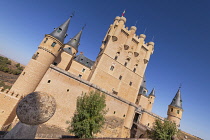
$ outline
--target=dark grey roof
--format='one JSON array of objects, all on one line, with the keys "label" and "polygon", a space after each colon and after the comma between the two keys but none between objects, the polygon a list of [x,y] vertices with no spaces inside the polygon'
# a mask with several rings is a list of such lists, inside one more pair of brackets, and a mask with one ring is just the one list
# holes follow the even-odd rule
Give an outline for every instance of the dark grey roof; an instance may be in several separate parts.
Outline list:
[{"label": "dark grey roof", "polygon": [[69,54],[73,55],[72,54],[72,50],[71,47],[67,47],[69,48],[63,48],[63,50]]},{"label": "dark grey roof", "polygon": [[94,61],[91,60],[86,57],[82,54],[80,54],[75,57],[75,61],[76,61],[90,68],[94,65]]},{"label": "dark grey roof", "polygon": [[155,98],[155,90],[154,87],[149,95],[150,96],[154,96]]},{"label": "dark grey roof", "polygon": [[182,101],[181,97],[180,88],[177,92],[170,105],[176,107],[183,109],[182,108]]},{"label": "dark grey roof", "polygon": [[51,33],[49,34],[52,36],[56,38],[63,43],[65,38],[67,34],[66,35],[70,21],[70,17],[69,19],[57,28],[55,28],[55,30]]},{"label": "dark grey roof", "polygon": [[65,43],[73,47],[78,51],[78,47],[80,44],[80,40],[82,33],[82,29],[79,33],[72,38],[71,38],[69,42]]},{"label": "dark grey roof", "polygon": [[142,94],[146,96],[146,93],[142,91],[144,91],[145,88],[146,90],[146,82],[145,77],[144,75],[142,82],[140,86],[139,93],[140,94]]}]

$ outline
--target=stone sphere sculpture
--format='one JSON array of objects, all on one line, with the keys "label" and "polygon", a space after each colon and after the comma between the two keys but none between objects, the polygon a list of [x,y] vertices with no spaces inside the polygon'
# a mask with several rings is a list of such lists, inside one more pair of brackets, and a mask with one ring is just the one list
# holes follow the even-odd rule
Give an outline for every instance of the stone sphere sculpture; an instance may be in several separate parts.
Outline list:
[{"label": "stone sphere sculpture", "polygon": [[17,106],[16,113],[18,117],[21,122],[30,125],[38,125],[43,123],[47,121],[54,115],[56,108],[56,103],[54,97],[44,92],[42,92],[36,91],[38,92],[33,92],[24,97],[18,104]]}]

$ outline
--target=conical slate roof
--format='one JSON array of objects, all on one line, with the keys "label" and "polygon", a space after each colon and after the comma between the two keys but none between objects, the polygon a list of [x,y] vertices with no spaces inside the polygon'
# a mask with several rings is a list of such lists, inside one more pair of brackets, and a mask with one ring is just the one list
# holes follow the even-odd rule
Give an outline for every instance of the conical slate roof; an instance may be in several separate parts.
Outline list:
[{"label": "conical slate roof", "polygon": [[146,80],[145,76],[145,74],[142,81],[142,82],[140,86],[139,93],[137,94],[142,94],[146,96],[146,92],[145,94],[144,89],[146,89],[146,82],[145,78]]},{"label": "conical slate roof", "polygon": [[62,42],[60,43],[63,43],[65,38],[67,34],[66,35],[70,21],[71,18],[69,18],[69,19],[57,28],[55,28],[55,30],[51,33],[49,34],[52,36],[56,38],[60,41]]},{"label": "conical slate roof", "polygon": [[149,95],[150,96],[154,96],[155,98],[155,90],[154,87]]},{"label": "conical slate roof", "polygon": [[82,33],[82,29],[79,33],[72,38],[71,38],[69,42],[65,43],[73,47],[78,51],[78,47],[80,44],[80,40]]},{"label": "conical slate roof", "polygon": [[180,90],[179,88],[178,90],[170,105],[176,107],[183,109],[182,108],[182,102]]}]

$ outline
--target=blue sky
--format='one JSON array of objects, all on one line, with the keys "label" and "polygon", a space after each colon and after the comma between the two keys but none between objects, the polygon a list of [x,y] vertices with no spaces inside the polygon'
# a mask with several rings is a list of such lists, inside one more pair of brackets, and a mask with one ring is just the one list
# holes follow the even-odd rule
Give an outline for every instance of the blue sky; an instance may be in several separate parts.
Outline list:
[{"label": "blue sky", "polygon": [[129,27],[134,25],[138,19],[137,28],[137,35],[144,33],[146,27],[146,42],[151,41],[154,35],[155,50],[150,60],[146,71],[147,85],[148,90],[151,91],[154,86],[156,90],[156,100],[153,108],[153,112],[163,117],[167,117],[167,109],[178,89],[181,82],[182,84],[181,93],[182,95],[184,112],[181,122],[181,129],[187,132],[205,139],[210,139],[208,135],[210,128],[210,123],[209,119],[210,113],[210,90],[209,86],[210,82],[210,57],[209,53],[210,49],[210,2],[206,0],[187,0],[183,1],[179,0],[164,0],[160,1],[150,0],[108,0],[104,1],[92,0],[29,0],[1,0],[0,3],[0,53],[21,63],[26,65],[29,61],[45,35],[50,33],[70,16],[74,10],[75,14],[71,21],[68,32],[68,36],[65,41],[66,42],[78,32],[85,23],[87,25],[84,30],[79,48],[79,52],[83,51],[85,55],[94,61],[98,53],[101,43],[108,28],[116,16],[121,16],[121,13],[126,9],[125,17],[127,18],[126,26]]}]

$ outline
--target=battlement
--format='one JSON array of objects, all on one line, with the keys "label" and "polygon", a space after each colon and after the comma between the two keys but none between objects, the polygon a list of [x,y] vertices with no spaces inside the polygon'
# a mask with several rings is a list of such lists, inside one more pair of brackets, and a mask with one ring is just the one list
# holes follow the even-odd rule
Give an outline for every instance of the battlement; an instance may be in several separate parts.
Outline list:
[{"label": "battlement", "polygon": [[18,99],[21,99],[21,95],[19,94],[15,94],[14,91],[12,92],[8,89],[4,89],[4,87],[0,87],[0,94],[4,94],[5,96],[6,97]]},{"label": "battlement", "polygon": [[140,44],[145,44],[146,47],[149,47],[151,44],[154,48],[154,42],[150,42],[146,43],[146,44],[145,43],[145,41],[144,41],[146,37],[146,35],[142,34],[138,35],[136,34],[137,28],[136,26],[132,26],[129,28],[130,27],[125,27],[126,19],[125,17],[121,17],[117,16],[114,21],[114,23],[110,25],[110,29],[108,33],[109,36],[112,36],[113,40],[113,41],[117,41],[118,39],[117,35],[118,36],[120,32],[122,32],[128,37],[132,37],[132,41],[133,41],[137,44],[142,43]]}]

